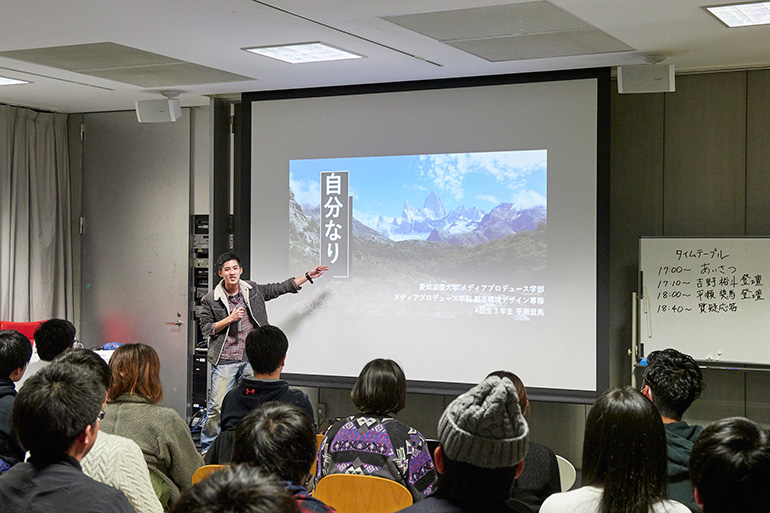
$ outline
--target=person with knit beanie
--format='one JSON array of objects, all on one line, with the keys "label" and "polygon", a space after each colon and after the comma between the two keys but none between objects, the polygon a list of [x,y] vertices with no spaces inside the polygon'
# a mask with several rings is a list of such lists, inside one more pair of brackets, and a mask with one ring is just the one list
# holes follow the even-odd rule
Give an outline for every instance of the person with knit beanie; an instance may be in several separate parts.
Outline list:
[{"label": "person with knit beanie", "polygon": [[430,497],[401,511],[411,513],[531,513],[531,509],[523,503],[510,499],[511,489],[516,477],[522,472],[529,443],[529,429],[520,409],[514,384],[507,378],[491,376],[450,403],[439,419],[438,430],[440,444],[435,451],[434,458],[436,467],[440,474],[435,491]]}]

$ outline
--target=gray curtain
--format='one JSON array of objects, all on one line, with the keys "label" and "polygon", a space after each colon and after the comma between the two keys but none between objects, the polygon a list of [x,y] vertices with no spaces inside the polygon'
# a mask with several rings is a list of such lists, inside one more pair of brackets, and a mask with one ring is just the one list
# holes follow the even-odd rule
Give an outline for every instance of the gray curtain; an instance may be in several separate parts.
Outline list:
[{"label": "gray curtain", "polygon": [[55,317],[72,319],[74,312],[74,300],[69,169],[66,114],[47,113],[0,104],[0,320],[20,322],[44,320]]}]

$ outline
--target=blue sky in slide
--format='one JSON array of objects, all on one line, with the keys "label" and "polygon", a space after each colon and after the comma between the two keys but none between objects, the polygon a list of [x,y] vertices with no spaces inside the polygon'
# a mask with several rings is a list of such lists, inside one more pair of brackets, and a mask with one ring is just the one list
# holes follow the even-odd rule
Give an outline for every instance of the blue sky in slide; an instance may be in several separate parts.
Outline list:
[{"label": "blue sky in slide", "polygon": [[518,151],[470,153],[291,160],[290,165],[290,187],[300,205],[318,206],[320,201],[320,171],[350,171],[350,191],[354,199],[354,216],[359,219],[382,215],[386,217],[399,216],[406,200],[412,206],[419,209],[430,192],[435,191],[448,212],[461,205],[470,208],[475,206],[487,212],[501,203],[512,203],[522,209],[538,205],[546,207],[547,150],[524,150]]}]

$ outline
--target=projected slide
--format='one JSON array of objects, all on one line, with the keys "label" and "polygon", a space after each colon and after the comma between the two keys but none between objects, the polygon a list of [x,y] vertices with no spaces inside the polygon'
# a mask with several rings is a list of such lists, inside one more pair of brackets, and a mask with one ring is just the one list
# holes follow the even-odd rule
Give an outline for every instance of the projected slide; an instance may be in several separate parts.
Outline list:
[{"label": "projected slide", "polygon": [[[283,329],[291,342],[284,372],[296,384],[348,386],[368,360],[391,357],[401,364],[413,390],[431,393],[460,393],[495,369],[515,371],[538,398],[590,401],[608,385],[606,272],[606,189],[609,182],[604,132],[608,124],[596,72],[584,71],[537,82],[503,83],[456,82],[459,87],[409,88],[380,85],[338,90],[255,93],[251,99],[251,256],[247,268],[251,280],[268,283],[298,275],[320,264],[329,266],[329,271],[296,294],[287,294],[268,303],[269,322]],[[602,71],[603,90],[608,91],[609,73]]]},{"label": "projected slide", "polygon": [[327,264],[334,279],[324,284],[332,289],[335,314],[424,316],[452,318],[475,316],[497,316],[519,321],[531,321],[547,315],[547,292],[543,275],[547,266],[547,150],[290,160],[290,267],[298,269]]}]

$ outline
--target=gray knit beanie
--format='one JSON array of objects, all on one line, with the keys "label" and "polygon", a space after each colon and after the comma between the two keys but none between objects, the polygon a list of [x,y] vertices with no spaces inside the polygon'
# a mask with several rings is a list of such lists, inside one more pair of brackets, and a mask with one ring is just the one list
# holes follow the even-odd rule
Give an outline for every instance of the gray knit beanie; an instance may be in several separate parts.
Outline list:
[{"label": "gray knit beanie", "polygon": [[513,467],[525,458],[528,449],[529,429],[527,423],[521,413],[515,388],[509,379],[496,376],[489,376],[481,383],[452,401],[442,414],[438,424],[438,435],[445,454],[449,459],[485,468]]}]

